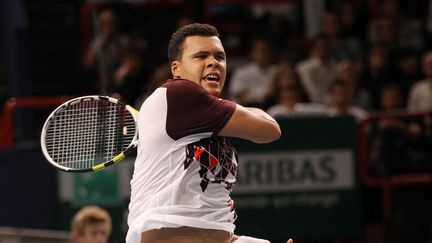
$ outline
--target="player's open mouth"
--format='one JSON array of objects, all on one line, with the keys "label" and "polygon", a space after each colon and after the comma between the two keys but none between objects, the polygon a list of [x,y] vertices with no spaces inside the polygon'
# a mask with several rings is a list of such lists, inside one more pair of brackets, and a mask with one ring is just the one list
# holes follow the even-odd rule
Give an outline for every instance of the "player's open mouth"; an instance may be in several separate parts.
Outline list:
[{"label": "player's open mouth", "polygon": [[220,78],[221,77],[217,74],[209,74],[203,77],[204,82],[205,81],[218,82],[219,82]]}]

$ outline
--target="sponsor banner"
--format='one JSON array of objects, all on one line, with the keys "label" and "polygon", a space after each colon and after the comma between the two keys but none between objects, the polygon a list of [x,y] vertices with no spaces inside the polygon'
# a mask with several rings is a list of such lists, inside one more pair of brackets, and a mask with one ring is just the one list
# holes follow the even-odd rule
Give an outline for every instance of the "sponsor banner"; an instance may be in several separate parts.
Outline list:
[{"label": "sponsor banner", "polygon": [[239,155],[239,159],[237,181],[234,187],[233,194],[269,193],[294,192],[321,191],[352,190],[355,184],[353,151],[349,149],[335,149],[333,150],[315,150],[293,151],[278,152],[252,153],[243,152]]}]

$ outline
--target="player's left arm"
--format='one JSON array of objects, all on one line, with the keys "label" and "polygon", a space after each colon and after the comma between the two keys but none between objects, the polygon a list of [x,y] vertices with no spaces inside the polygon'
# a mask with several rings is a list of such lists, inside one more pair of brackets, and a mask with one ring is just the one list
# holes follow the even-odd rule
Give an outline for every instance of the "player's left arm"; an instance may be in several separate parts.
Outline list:
[{"label": "player's left arm", "polygon": [[280,138],[281,134],[280,128],[278,124],[272,117],[262,110],[257,108],[246,107],[236,104],[235,110],[234,112],[219,134],[220,136],[236,137],[249,140],[256,143],[268,143],[276,140]]}]

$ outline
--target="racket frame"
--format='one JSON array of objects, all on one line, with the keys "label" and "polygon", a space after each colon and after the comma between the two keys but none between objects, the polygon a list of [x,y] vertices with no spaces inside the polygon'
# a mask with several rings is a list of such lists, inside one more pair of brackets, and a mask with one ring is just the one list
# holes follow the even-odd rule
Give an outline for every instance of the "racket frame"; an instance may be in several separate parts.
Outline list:
[{"label": "racket frame", "polygon": [[[55,167],[63,171],[72,173],[91,172],[98,171],[116,163],[120,161],[125,158],[127,154],[137,147],[138,143],[138,129],[137,125],[138,111],[129,105],[123,103],[117,99],[108,96],[92,95],[88,95],[75,98],[65,102],[59,106],[49,115],[44,124],[41,133],[41,138],[40,142],[42,151],[47,161]],[[124,106],[127,111],[131,114],[134,120],[135,124],[135,132],[132,141],[125,150],[121,152],[108,161],[95,165],[89,168],[85,168],[81,169],[64,166],[54,161],[49,154],[47,149],[45,140],[47,132],[47,127],[50,123],[56,113],[60,110],[67,106],[75,104],[83,100],[103,100],[103,99],[107,100],[111,103],[120,104],[118,105]]]}]

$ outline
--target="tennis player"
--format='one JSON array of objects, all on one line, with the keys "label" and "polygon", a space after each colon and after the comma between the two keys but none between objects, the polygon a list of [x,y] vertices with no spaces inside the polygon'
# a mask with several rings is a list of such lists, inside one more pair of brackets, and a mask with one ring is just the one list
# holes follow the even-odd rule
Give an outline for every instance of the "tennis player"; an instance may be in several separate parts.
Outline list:
[{"label": "tennis player", "polygon": [[169,44],[168,53],[173,78],[155,90],[143,103],[138,117],[139,141],[138,149],[131,186],[131,195],[128,220],[129,229],[126,239],[127,243],[168,242],[237,242],[269,242],[264,240],[251,237],[234,235],[236,214],[230,194],[236,180],[237,168],[237,159],[236,152],[225,137],[238,137],[258,143],[268,143],[278,139],[282,134],[276,121],[260,109],[243,107],[233,102],[219,98],[226,76],[227,58],[217,30],[213,26],[205,24],[190,24],[179,29],[172,36]]}]

